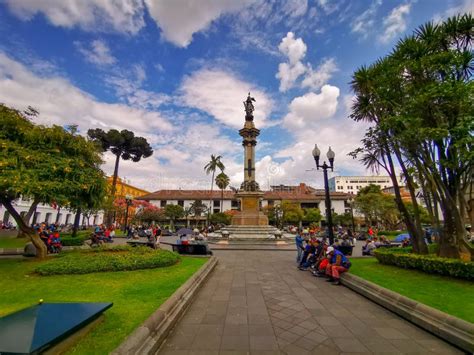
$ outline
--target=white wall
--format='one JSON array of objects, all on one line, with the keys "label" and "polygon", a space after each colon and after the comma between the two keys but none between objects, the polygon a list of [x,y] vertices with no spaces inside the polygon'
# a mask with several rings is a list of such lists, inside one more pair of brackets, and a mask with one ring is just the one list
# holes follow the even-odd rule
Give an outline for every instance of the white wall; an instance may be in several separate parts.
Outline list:
[{"label": "white wall", "polygon": [[[36,209],[36,223],[48,222],[49,223],[55,223],[58,213],[60,214],[58,222],[60,224],[74,223],[75,213],[62,208],[59,211],[51,206],[43,204],[39,204]],[[31,205],[31,201],[27,200],[19,199],[13,202],[13,205],[18,213],[27,213]],[[103,213],[101,212],[96,216],[98,217],[92,216],[88,218],[89,224],[93,224],[95,219],[97,224],[103,223]],[[2,205],[0,205],[0,221],[6,222],[8,214],[6,208]],[[13,217],[10,215],[7,220],[15,226],[17,226],[17,224]],[[87,223],[87,219],[81,214],[80,223],[81,225],[83,221]],[[34,220],[34,216],[31,217],[30,222],[31,224]]]}]

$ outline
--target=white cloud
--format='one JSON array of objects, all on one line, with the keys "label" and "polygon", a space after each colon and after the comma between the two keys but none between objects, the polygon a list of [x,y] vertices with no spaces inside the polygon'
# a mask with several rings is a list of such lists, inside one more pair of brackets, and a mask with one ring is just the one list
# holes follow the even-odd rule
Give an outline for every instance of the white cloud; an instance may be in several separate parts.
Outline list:
[{"label": "white cloud", "polygon": [[88,62],[99,65],[108,65],[116,63],[117,59],[111,54],[110,49],[106,43],[102,40],[93,40],[88,47],[80,42],[74,42],[79,52],[84,55],[85,58]]},{"label": "white cloud", "polygon": [[462,0],[455,4],[457,5],[451,6],[442,13],[438,13],[433,16],[433,20],[436,24],[440,24],[444,20],[450,17],[459,15],[468,14],[474,14],[474,2],[471,0]]},{"label": "white cloud", "polygon": [[374,26],[376,13],[378,9],[382,3],[382,0],[374,0],[368,9],[354,19],[351,24],[351,32],[359,34],[363,39],[367,38],[373,27]]},{"label": "white cloud", "polygon": [[283,121],[285,126],[292,130],[307,130],[321,124],[320,120],[326,119],[332,117],[336,111],[338,102],[337,100],[340,93],[339,88],[329,85],[325,85],[321,88],[321,92],[318,94],[311,92],[299,97],[297,97],[290,102],[289,112],[285,117]]},{"label": "white cloud", "polygon": [[145,0],[150,14],[161,29],[165,39],[180,47],[187,47],[192,41],[193,34],[206,29],[211,23],[222,15],[236,12],[251,4],[251,0],[238,1],[232,0],[201,0],[197,1],[189,0],[175,0],[171,1],[161,0]]},{"label": "white cloud", "polygon": [[320,89],[323,85],[327,83],[332,76],[338,69],[334,58],[330,58],[321,63],[314,71],[309,64],[308,66],[307,73],[302,83],[302,87],[308,87],[312,89],[316,90]]},{"label": "white cloud", "polygon": [[288,57],[290,64],[294,65],[295,64],[303,59],[306,54],[307,49],[306,45],[300,37],[296,39],[294,33],[288,32],[286,36],[282,40],[278,47],[281,53]]},{"label": "white cloud", "polygon": [[144,25],[144,6],[142,0],[123,0],[119,1],[113,0],[18,0],[4,0],[12,12],[23,20],[31,20],[37,13],[42,13],[53,25],[61,27],[72,28],[76,26],[86,31],[95,32],[100,31],[107,32],[114,31],[124,33],[136,34]]},{"label": "white cloud", "polygon": [[180,90],[182,94],[182,98],[185,105],[199,109],[211,115],[218,120],[228,126],[238,128],[243,126],[245,116],[243,102],[246,98],[249,91],[256,100],[254,116],[255,116],[255,125],[259,128],[268,124],[268,116],[272,109],[273,104],[271,99],[265,92],[227,72],[219,70],[202,69],[186,77],[181,84]]},{"label": "white cloud", "polygon": [[307,47],[301,38],[295,38],[294,33],[288,32],[279,45],[279,51],[288,58],[288,62],[280,63],[278,72],[275,77],[280,80],[280,85],[279,89],[282,93],[293,87],[298,78],[306,72],[307,68],[301,61],[305,56],[306,54]]},{"label": "white cloud", "polygon": [[406,30],[407,26],[406,21],[407,21],[406,17],[409,15],[411,8],[411,3],[405,3],[393,9],[388,16],[384,18],[383,23],[384,29],[383,33],[378,38],[379,41],[383,43],[387,43],[394,39],[398,35],[402,34]]},{"label": "white cloud", "polygon": [[60,125],[77,124],[82,131],[92,127],[127,129],[138,131],[145,131],[149,129],[157,129],[165,131],[172,129],[172,125],[157,112],[137,109],[121,104],[112,104],[101,102],[89,94],[72,85],[69,81],[61,77],[53,76],[48,77],[36,75],[22,64],[13,60],[4,54],[0,52],[0,102],[21,109],[31,105],[40,111],[39,122],[47,124],[56,124]]}]

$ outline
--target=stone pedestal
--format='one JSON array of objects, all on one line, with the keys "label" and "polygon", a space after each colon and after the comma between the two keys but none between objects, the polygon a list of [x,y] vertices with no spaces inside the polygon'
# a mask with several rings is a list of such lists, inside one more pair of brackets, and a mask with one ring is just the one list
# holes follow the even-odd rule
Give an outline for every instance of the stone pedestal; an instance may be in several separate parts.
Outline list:
[{"label": "stone pedestal", "polygon": [[263,195],[263,193],[259,191],[252,192],[250,191],[242,191],[238,193],[237,192],[236,197],[241,199],[241,209],[232,219],[232,225],[239,226],[268,226],[268,218],[264,213],[260,211],[259,204],[259,200]]}]

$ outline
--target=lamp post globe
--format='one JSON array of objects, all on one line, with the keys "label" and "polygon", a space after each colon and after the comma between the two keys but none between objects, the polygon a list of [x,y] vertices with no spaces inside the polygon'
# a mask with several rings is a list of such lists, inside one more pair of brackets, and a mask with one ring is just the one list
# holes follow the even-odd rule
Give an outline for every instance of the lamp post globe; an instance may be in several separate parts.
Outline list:
[{"label": "lamp post globe", "polygon": [[329,149],[327,153],[327,157],[329,161],[331,168],[332,171],[333,169],[334,162],[335,156],[334,150],[333,152],[330,146]]},{"label": "lamp post globe", "polygon": [[317,169],[319,169],[319,162],[320,154],[321,154],[320,150],[317,146],[317,144],[315,144],[313,151],[312,149],[312,154],[316,163]]}]

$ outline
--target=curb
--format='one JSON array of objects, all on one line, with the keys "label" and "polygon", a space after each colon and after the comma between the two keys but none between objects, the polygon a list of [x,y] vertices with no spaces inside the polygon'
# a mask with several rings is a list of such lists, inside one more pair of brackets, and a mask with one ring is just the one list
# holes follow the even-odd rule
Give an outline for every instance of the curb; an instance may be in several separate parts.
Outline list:
[{"label": "curb", "polygon": [[111,354],[121,355],[124,354],[155,354],[172,329],[176,324],[186,309],[192,301],[194,296],[201,286],[206,280],[218,262],[216,257],[212,256],[206,264],[204,265],[163,303],[157,310],[126,338],[119,347],[114,350]]},{"label": "curb", "polygon": [[432,333],[446,341],[470,353],[474,353],[474,324],[448,314],[423,304],[354,275],[344,273],[341,277],[341,281],[343,285],[362,295],[424,329]]},{"label": "curb", "polygon": [[[23,255],[24,253],[24,248],[0,248],[0,256],[7,255]],[[63,250],[67,251],[77,249],[88,249],[88,247],[83,245],[81,246],[63,246]]]}]

